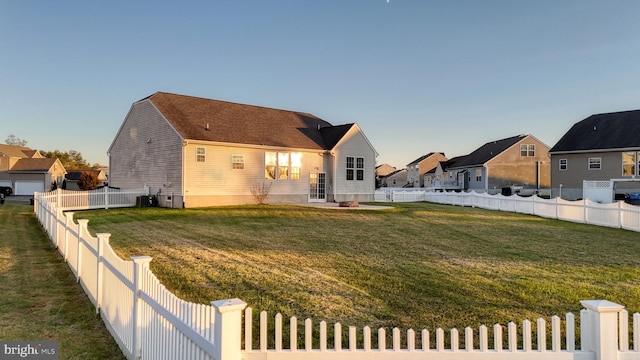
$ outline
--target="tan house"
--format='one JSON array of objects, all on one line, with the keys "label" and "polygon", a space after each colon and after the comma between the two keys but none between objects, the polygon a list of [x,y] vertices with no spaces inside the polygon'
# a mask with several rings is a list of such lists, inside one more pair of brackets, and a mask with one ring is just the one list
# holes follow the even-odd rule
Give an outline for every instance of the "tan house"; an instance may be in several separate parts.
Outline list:
[{"label": "tan house", "polygon": [[373,201],[375,188],[375,165],[377,153],[359,126],[355,123],[335,126],[311,114],[167,93],[159,92],[134,103],[109,148],[109,186],[123,188],[149,187],[151,194],[156,195],[160,206],[181,207],[195,207],[234,204],[257,203],[256,190],[263,189],[268,192],[267,203],[293,203],[347,201]]},{"label": "tan house", "polygon": [[38,151],[25,147],[0,144],[0,186],[4,186],[11,187],[14,195],[31,195],[35,192],[49,191],[55,186],[61,185],[66,172],[61,162],[57,159],[45,158]]},{"label": "tan house", "polygon": [[458,157],[449,161],[441,163],[441,179],[450,183],[455,180],[459,189],[480,192],[486,192],[491,194],[500,193],[507,188],[516,192],[533,193],[541,189],[550,189],[550,170],[549,147],[545,144],[531,135],[519,135],[512,137],[489,142],[467,155]]},{"label": "tan house", "polygon": [[436,168],[439,162],[448,160],[444,153],[436,152],[431,152],[407,164],[407,186],[412,187],[425,187],[424,176],[431,171]]}]

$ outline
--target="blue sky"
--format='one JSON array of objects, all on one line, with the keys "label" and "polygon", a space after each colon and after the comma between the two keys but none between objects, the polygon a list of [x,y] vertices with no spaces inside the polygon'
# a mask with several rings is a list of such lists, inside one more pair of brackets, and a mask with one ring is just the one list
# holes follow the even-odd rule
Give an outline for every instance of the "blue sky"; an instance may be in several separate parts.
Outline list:
[{"label": "blue sky", "polygon": [[107,150],[132,103],[157,91],[162,91],[311,113],[335,125],[357,122],[380,154],[377,161],[401,168],[427,152],[441,151],[450,157],[466,154],[487,142],[520,134],[532,134],[552,147],[572,124],[594,113],[640,109],[640,1],[626,0],[611,2],[587,0],[534,1],[514,0],[490,1],[370,0],[210,1],[0,1],[0,143],[11,133],[28,141],[28,147],[44,150],[79,150],[90,162],[108,164]]}]

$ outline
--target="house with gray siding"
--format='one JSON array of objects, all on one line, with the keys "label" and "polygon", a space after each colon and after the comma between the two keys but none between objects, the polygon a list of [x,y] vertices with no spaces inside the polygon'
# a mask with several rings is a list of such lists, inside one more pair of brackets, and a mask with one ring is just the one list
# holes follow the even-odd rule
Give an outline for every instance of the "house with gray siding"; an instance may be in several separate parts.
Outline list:
[{"label": "house with gray siding", "polygon": [[157,198],[160,206],[189,207],[255,203],[257,198],[251,191],[265,188],[268,192],[266,203],[293,203],[347,201],[373,201],[375,186],[375,168],[377,153],[357,123],[335,126],[311,114],[161,92],[133,103],[109,149],[110,186],[122,188],[139,188],[146,185]]},{"label": "house with gray siding", "polygon": [[615,194],[622,195],[640,191],[640,128],[640,110],[633,110],[592,115],[574,124],[549,151],[551,158],[551,176],[552,196],[560,196],[568,200],[575,200],[583,197],[583,181],[613,181]]},{"label": "house with gray siding", "polygon": [[[455,180],[460,190],[481,192],[486,192],[492,194],[501,193],[503,188],[515,188],[530,193],[543,189],[548,189],[550,185],[550,163],[548,155],[549,147],[532,135],[519,135],[511,137],[488,142],[467,155],[458,157],[449,161],[440,163],[442,180],[450,183]],[[452,189],[449,185],[446,189]]]}]

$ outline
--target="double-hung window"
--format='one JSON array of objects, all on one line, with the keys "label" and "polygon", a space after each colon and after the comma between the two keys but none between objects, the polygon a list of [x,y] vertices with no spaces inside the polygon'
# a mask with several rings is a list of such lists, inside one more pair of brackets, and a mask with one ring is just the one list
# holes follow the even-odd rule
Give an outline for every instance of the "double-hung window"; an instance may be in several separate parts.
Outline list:
[{"label": "double-hung window", "polygon": [[591,170],[600,170],[601,168],[601,158],[599,157],[596,157],[592,158],[588,158],[588,169]]},{"label": "double-hung window", "polygon": [[196,162],[205,162],[206,160],[206,151],[204,147],[197,147],[196,150]]},{"label": "double-hung window", "polygon": [[566,171],[568,168],[568,160],[566,159],[559,159],[559,170],[562,171]]},{"label": "double-hung window", "polygon": [[640,171],[640,167],[637,165],[640,165],[640,152],[622,152],[622,176],[634,176],[639,175]]},{"label": "double-hung window", "polygon": [[244,155],[232,155],[231,157],[232,169],[237,170],[244,170],[245,166],[245,159]]},{"label": "double-hung window", "polygon": [[481,182],[482,180],[482,170],[480,169],[476,169],[475,174],[476,183],[477,182]]},{"label": "double-hung window", "polygon": [[346,180],[356,180],[360,181],[364,180],[364,170],[365,166],[363,157],[359,157],[347,156],[346,159]]}]

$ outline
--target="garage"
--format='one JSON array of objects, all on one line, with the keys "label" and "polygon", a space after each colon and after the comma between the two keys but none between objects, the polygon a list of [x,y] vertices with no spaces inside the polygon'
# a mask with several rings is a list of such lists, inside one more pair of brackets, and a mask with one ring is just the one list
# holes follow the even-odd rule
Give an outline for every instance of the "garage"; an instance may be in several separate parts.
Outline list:
[{"label": "garage", "polygon": [[11,187],[13,190],[12,182],[9,180],[0,180],[0,187]]},{"label": "garage", "polygon": [[44,192],[44,181],[32,181],[20,180],[15,182],[14,195],[28,195],[32,196],[36,192]]}]

